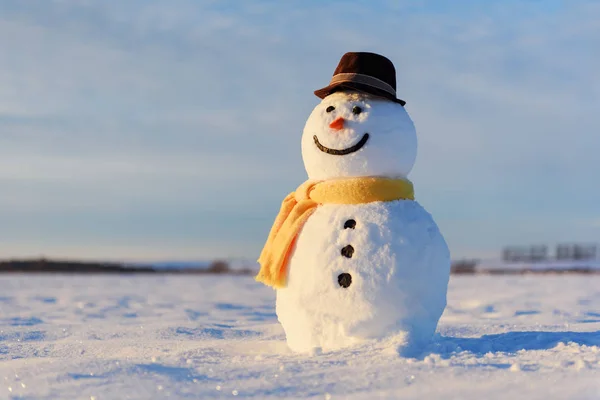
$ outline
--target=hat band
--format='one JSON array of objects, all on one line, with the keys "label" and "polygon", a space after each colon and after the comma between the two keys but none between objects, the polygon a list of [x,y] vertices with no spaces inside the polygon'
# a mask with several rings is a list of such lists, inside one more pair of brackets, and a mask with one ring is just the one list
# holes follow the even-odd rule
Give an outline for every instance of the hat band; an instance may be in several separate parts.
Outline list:
[{"label": "hat band", "polygon": [[396,96],[396,92],[394,88],[390,85],[383,81],[377,78],[367,75],[355,73],[340,73],[333,76],[330,82],[330,85],[338,83],[349,82],[359,83],[374,87],[378,89],[382,90]]}]

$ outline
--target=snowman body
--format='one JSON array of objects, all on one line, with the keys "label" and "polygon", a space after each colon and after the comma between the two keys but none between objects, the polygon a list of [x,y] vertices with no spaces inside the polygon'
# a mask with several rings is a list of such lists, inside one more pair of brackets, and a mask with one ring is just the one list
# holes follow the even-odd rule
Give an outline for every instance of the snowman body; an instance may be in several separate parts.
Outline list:
[{"label": "snowman body", "polygon": [[[326,204],[318,206],[299,232],[290,256],[286,287],[277,290],[276,312],[285,332],[288,345],[293,351],[310,352],[316,349],[327,351],[356,344],[363,340],[404,334],[408,345],[428,342],[434,332],[445,305],[450,266],[449,250],[443,237],[431,216],[418,202],[411,200],[386,201],[352,205]],[[361,177],[378,177],[405,179],[415,163],[417,143],[415,127],[403,106],[388,100],[355,92],[336,92],[324,98],[307,120],[302,139],[302,153],[309,180],[330,180]]]},{"label": "snowman body", "polygon": [[368,338],[379,338],[399,333],[407,334],[406,341],[415,342],[426,341],[433,333],[446,304],[446,290],[448,282],[449,252],[444,240],[431,216],[415,201],[398,200],[390,202],[377,202],[360,205],[324,205],[319,207],[305,224],[297,239],[295,250],[291,258],[287,286],[278,290],[276,307],[277,315],[285,330],[289,347],[294,351],[307,352],[317,348],[327,351],[347,346]]}]

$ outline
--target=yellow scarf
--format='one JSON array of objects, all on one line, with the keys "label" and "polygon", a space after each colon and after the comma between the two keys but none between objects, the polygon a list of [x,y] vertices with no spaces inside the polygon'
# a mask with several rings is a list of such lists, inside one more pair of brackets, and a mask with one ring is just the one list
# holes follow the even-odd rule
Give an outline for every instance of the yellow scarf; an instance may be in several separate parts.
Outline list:
[{"label": "yellow scarf", "polygon": [[320,204],[360,204],[378,201],[414,200],[414,191],[412,183],[408,180],[373,177],[360,177],[344,179],[323,181],[308,181],[304,183],[286,197],[283,202],[258,261],[261,267],[255,280],[276,288],[283,288],[286,284],[288,264],[295,241],[300,230],[309,217]]}]

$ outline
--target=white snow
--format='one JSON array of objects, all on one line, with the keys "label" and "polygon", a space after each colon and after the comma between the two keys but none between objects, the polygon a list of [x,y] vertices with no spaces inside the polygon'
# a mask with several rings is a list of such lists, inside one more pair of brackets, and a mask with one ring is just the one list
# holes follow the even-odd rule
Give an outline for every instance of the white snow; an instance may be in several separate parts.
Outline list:
[{"label": "white snow", "polygon": [[288,350],[275,314],[275,292],[249,277],[148,275],[120,276],[0,275],[0,399],[209,399],[213,398],[360,399],[600,399],[600,277],[587,275],[539,276],[453,276],[450,281],[447,307],[438,327],[439,335],[427,350],[414,359],[398,357],[393,341],[372,341],[355,348],[313,356],[295,354]]},{"label": "white snow", "polygon": [[[344,177],[373,176],[406,177],[414,165],[417,152],[417,138],[414,125],[403,106],[388,100],[383,100],[376,97],[351,93],[337,92],[328,96],[317,105],[307,120],[302,137],[302,155],[305,167],[310,179],[321,180]],[[359,151],[341,156],[334,156],[320,151],[314,143],[315,135],[321,144],[331,149],[340,150],[346,149],[358,143],[366,132],[369,136],[367,142]],[[329,124],[339,117],[345,118],[344,129],[337,131],[329,129]],[[352,111],[354,106],[362,107],[362,112],[356,116]],[[331,106],[336,107],[332,112],[325,111]]]},{"label": "white snow", "polygon": [[[450,264],[449,250],[432,217],[415,201],[394,201],[354,205],[321,205],[308,220],[300,233],[290,262],[287,286],[277,291],[277,314],[287,334],[288,345],[295,351],[310,352],[315,349],[326,351],[357,343],[364,338],[379,338],[395,335],[406,351],[411,351],[423,341],[430,338],[445,307]],[[342,274],[348,274],[352,281],[347,288],[339,286],[338,277]],[[340,253],[349,245],[353,249],[350,259]],[[344,228],[349,219],[355,223],[354,229]]]}]

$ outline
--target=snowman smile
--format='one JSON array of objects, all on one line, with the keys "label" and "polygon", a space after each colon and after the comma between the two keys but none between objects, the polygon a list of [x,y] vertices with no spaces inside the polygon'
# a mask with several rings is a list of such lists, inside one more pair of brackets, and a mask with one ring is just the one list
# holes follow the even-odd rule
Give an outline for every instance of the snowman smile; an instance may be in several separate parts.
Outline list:
[{"label": "snowman smile", "polygon": [[369,134],[365,133],[358,143],[352,146],[345,149],[337,150],[339,149],[332,149],[322,145],[319,141],[316,135],[313,136],[314,141],[318,149],[323,152],[328,154],[335,155],[345,155],[350,154],[359,150],[365,145],[369,138]]}]

